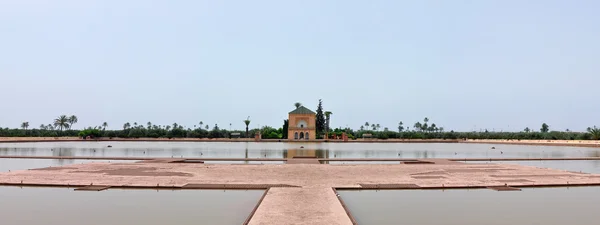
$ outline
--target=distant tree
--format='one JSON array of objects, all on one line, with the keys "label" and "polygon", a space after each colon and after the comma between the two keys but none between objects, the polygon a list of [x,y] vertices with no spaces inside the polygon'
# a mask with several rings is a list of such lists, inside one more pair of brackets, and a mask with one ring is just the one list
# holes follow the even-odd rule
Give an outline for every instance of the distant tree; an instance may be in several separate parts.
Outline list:
[{"label": "distant tree", "polygon": [[398,130],[399,132],[403,132],[404,128],[403,123],[401,120],[398,125]]},{"label": "distant tree", "polygon": [[371,127],[373,131],[376,131],[376,124],[371,124]]},{"label": "distant tree", "polygon": [[103,130],[106,130],[107,125],[108,126],[107,122],[103,122],[103,125],[102,123]]},{"label": "distant tree", "polygon": [[438,129],[435,123],[431,123],[433,124],[429,127],[429,131],[432,132],[437,132],[437,128]]},{"label": "distant tree", "polygon": [[248,136],[249,134],[249,126],[251,122],[249,115],[245,121],[244,119],[244,123],[246,126],[246,137],[250,137]]},{"label": "distant tree", "polygon": [[61,115],[61,116],[54,120],[54,126],[58,128],[60,128],[61,132],[64,128],[65,129],[69,128],[70,122],[71,122],[67,116],[65,115]]},{"label": "distant tree", "polygon": [[282,130],[282,139],[287,139],[288,137],[288,136],[289,120],[285,119],[287,120],[284,120],[284,122]]},{"label": "distant tree", "polygon": [[364,130],[364,126],[361,125],[360,129],[361,131]]},{"label": "distant tree", "polygon": [[332,113],[331,111],[326,111],[324,112],[325,116],[325,131],[328,135],[329,132],[330,126],[330,117]]},{"label": "distant tree", "polygon": [[548,125],[545,123],[543,123],[541,128],[540,129],[541,132],[543,133],[547,133],[549,130],[549,125]]},{"label": "distant tree", "polygon": [[152,123],[151,122],[147,122],[147,129],[151,129],[152,127]]},{"label": "distant tree", "polygon": [[423,125],[419,122],[416,122],[414,125],[415,130],[420,131],[423,129]]},{"label": "distant tree", "polygon": [[380,124],[376,124],[375,126],[377,130],[378,132],[380,128]]},{"label": "distant tree", "polygon": [[179,127],[180,126],[176,123],[172,123],[174,124],[172,125],[173,129],[178,129]]},{"label": "distant tree", "polygon": [[46,127],[48,128],[46,129],[53,130],[55,129],[55,126],[52,124],[48,124]]},{"label": "distant tree", "polygon": [[128,122],[127,122],[123,125],[123,129],[126,130],[130,128],[131,126],[132,125]]},{"label": "distant tree", "polygon": [[388,132],[389,130],[386,126],[384,129],[384,132]]},{"label": "distant tree", "polygon": [[524,130],[524,132],[528,133],[532,130],[528,127],[526,127]]},{"label": "distant tree", "polygon": [[206,125],[205,128],[207,131],[209,129],[209,125]]},{"label": "distant tree", "polygon": [[298,108],[303,105],[301,104],[303,103],[297,102],[293,104],[295,105],[294,106],[297,108]]},{"label": "distant tree", "polygon": [[21,127],[22,129],[27,130],[29,126],[29,122],[23,122],[21,125]]},{"label": "distant tree", "polygon": [[323,100],[319,99],[318,108],[317,106],[316,113],[316,133],[320,135],[318,135],[319,137],[325,130],[325,119],[323,110],[322,101]]},{"label": "distant tree", "polygon": [[73,125],[77,123],[78,122],[78,118],[74,115],[72,115],[68,118],[69,128],[71,128],[72,130]]},{"label": "distant tree", "polygon": [[592,127],[594,128],[588,127],[588,131],[592,137],[593,140],[600,140],[600,128],[597,128],[596,126]]},{"label": "distant tree", "polygon": [[204,123],[202,122],[204,121],[200,121],[199,124],[200,129],[202,129]]},{"label": "distant tree", "polygon": [[365,122],[364,126],[368,129],[370,126],[369,122]]},{"label": "distant tree", "polygon": [[44,124],[41,124],[39,128],[39,129],[44,130],[48,129],[47,128]]}]

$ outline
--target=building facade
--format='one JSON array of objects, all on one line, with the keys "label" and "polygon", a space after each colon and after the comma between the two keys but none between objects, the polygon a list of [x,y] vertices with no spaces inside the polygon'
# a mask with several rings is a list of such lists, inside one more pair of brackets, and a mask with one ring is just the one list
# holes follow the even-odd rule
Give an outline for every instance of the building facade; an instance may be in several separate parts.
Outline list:
[{"label": "building facade", "polygon": [[316,113],[307,108],[302,105],[289,113],[288,140],[312,140],[316,139]]}]

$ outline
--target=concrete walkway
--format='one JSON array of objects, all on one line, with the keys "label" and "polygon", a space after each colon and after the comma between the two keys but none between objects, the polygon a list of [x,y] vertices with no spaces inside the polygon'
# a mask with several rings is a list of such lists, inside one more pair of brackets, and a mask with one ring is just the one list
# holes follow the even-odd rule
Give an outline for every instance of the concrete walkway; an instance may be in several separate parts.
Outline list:
[{"label": "concrete walkway", "polygon": [[71,165],[60,167],[0,173],[0,185],[76,185],[85,186],[92,185],[118,187],[172,187],[179,188],[188,184],[221,186],[225,184],[242,188],[246,185],[262,186],[285,185],[290,187],[272,187],[267,194],[251,219],[249,224],[352,224],[342,205],[331,188],[415,187],[421,188],[483,187],[492,186],[573,185],[600,184],[600,175],[578,173],[519,165],[469,164],[431,160],[431,164],[384,164],[330,165],[326,164],[232,165],[185,163],[95,163]]}]

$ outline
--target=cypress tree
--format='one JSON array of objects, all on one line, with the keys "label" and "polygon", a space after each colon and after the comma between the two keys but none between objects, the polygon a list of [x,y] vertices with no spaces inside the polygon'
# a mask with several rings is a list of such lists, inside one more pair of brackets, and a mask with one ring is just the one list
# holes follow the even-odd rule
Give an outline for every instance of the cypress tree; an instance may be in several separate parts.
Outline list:
[{"label": "cypress tree", "polygon": [[319,103],[316,112],[316,128],[317,138],[320,138],[323,133],[325,129],[325,119],[323,111],[322,102],[321,98],[320,100],[319,98]]}]

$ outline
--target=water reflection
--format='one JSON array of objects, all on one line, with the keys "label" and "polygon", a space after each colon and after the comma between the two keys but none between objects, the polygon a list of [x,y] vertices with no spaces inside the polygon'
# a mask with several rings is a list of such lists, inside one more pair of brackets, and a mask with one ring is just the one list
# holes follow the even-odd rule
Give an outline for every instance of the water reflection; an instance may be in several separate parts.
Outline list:
[{"label": "water reflection", "polygon": [[597,224],[596,210],[600,197],[600,187],[577,187],[575,188],[553,188],[523,189],[523,191],[503,192],[482,189],[472,190],[396,190],[374,191],[338,191],[348,208],[359,224],[411,224],[434,225],[440,224],[457,225],[480,225],[531,224],[562,225],[566,224],[579,225]]},{"label": "water reflection", "polygon": [[71,189],[0,187],[0,198],[2,202],[0,206],[0,216],[3,224],[35,225],[43,224],[79,225],[83,224],[94,225],[113,224],[117,225],[144,224],[152,225],[167,224],[242,224],[246,219],[264,192],[260,191],[184,190],[173,191],[169,190],[154,191],[150,190],[115,190],[111,189],[99,192],[78,192]]},{"label": "water reflection", "polygon": [[[293,143],[275,142],[271,143],[243,142],[222,143],[212,142],[54,142],[50,143],[0,143],[0,155],[47,156],[86,156],[109,157],[161,157],[190,158],[248,158],[252,159],[271,158],[277,158],[281,159],[305,155],[313,155],[319,158],[457,158],[506,158],[510,157],[527,158],[587,157],[600,157],[600,151],[596,148],[549,146],[528,146],[446,143]],[[107,148],[109,144],[113,148]]]}]

